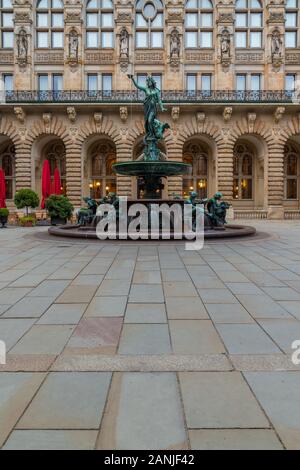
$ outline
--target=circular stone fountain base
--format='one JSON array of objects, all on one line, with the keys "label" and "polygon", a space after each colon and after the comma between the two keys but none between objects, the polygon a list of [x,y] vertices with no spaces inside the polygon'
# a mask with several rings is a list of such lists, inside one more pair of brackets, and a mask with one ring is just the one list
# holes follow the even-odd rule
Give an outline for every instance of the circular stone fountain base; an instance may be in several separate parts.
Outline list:
[{"label": "circular stone fountain base", "polygon": [[[239,237],[253,236],[256,232],[256,228],[249,226],[231,224],[227,224],[224,230],[219,230],[205,229],[204,234],[204,239],[227,239]],[[92,227],[81,227],[77,225],[66,225],[62,226],[53,226],[48,229],[49,234],[56,236],[63,237],[86,239],[97,239],[96,229]],[[138,240],[141,241],[154,241],[156,240],[151,240],[150,235],[148,240]],[[169,241],[168,239],[164,239],[160,238],[161,241]],[[174,240],[172,236],[171,239],[173,241],[181,241],[179,240]],[[129,236],[127,240],[130,240]]]}]

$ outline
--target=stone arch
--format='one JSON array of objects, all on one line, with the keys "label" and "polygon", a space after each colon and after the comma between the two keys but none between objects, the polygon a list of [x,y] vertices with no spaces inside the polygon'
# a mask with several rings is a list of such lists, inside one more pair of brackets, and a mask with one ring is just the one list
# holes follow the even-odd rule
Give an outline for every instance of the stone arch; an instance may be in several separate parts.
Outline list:
[{"label": "stone arch", "polygon": [[[122,136],[121,130],[115,126],[113,121],[105,117],[102,117],[100,112],[96,119],[91,119],[85,122],[80,128],[76,137],[76,142],[74,142],[72,153],[72,164],[74,169],[76,168],[76,175],[74,170],[72,175],[71,184],[74,189],[73,193],[77,200],[76,205],[80,205],[82,189],[81,179],[82,171],[82,154],[86,140],[95,137],[93,136],[105,137],[112,140],[116,148],[116,153],[117,161],[125,161],[130,159],[130,153],[131,149],[130,142]],[[118,176],[117,179],[117,192],[121,195],[126,195],[130,192],[131,182],[130,178]]]},{"label": "stone arch", "polygon": [[19,130],[12,121],[2,117],[0,124],[0,134],[10,139],[14,145],[15,149],[15,191],[23,187],[30,187],[31,183],[30,163],[28,168],[26,155],[24,153],[24,141],[22,141],[21,134]]},{"label": "stone arch", "polygon": [[27,179],[26,183],[20,179],[19,183],[19,187],[30,187],[33,185],[32,170],[32,154],[34,147],[34,143],[40,139],[48,136],[61,139],[65,147],[66,155],[66,192],[71,201],[74,202],[71,189],[69,183],[69,172],[72,171],[72,162],[69,160],[72,154],[73,144],[73,140],[69,128],[64,124],[62,120],[50,114],[45,113],[42,119],[34,121],[28,130],[22,146],[22,161],[26,167],[30,176]]}]

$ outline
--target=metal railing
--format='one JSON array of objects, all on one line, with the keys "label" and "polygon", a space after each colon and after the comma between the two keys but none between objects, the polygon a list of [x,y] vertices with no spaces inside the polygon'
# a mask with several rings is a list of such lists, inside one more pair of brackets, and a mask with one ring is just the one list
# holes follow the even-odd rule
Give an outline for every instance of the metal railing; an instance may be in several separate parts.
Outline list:
[{"label": "metal railing", "polygon": [[[136,90],[129,91],[12,91],[6,92],[5,101],[8,104],[45,103],[66,103],[70,104],[83,103],[98,103],[121,104],[141,103],[144,98],[144,93]],[[202,91],[170,91],[162,91],[162,100],[167,103],[187,104],[214,103],[276,103],[287,104],[295,102],[294,93],[289,91],[271,91],[267,90],[259,91],[240,91],[236,90],[232,91],[226,90]]]}]

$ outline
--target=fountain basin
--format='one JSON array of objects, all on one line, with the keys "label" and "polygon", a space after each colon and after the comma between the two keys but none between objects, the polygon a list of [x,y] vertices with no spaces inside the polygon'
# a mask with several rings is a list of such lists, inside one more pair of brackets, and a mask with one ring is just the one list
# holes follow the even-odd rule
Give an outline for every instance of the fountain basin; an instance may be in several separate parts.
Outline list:
[{"label": "fountain basin", "polygon": [[113,165],[114,171],[118,174],[128,176],[134,176],[138,177],[153,176],[160,178],[163,177],[180,175],[190,173],[191,165],[180,162],[174,161],[127,161],[129,162],[117,163]]}]

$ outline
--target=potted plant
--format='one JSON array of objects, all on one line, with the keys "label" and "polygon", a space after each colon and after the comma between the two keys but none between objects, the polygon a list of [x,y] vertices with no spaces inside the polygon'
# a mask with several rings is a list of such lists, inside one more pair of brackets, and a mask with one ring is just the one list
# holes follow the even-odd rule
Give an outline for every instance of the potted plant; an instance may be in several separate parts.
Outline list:
[{"label": "potted plant", "polygon": [[39,204],[39,198],[36,192],[28,188],[24,188],[16,192],[14,200],[15,205],[19,209],[26,208],[26,217],[22,217],[20,220],[20,223],[22,226],[31,227],[35,224],[35,218],[33,215],[29,216],[29,208],[36,208]]},{"label": "potted plant", "polygon": [[36,225],[36,218],[32,216],[26,216],[19,219],[19,222],[22,227],[32,227]]},{"label": "potted plant", "polygon": [[7,208],[0,208],[0,218],[1,228],[6,228],[6,224],[8,219],[9,211]]},{"label": "potted plant", "polygon": [[73,213],[74,207],[66,196],[60,195],[52,195],[46,199],[45,204],[48,214],[51,219],[51,225],[62,225],[67,223],[67,220],[71,218]]}]

